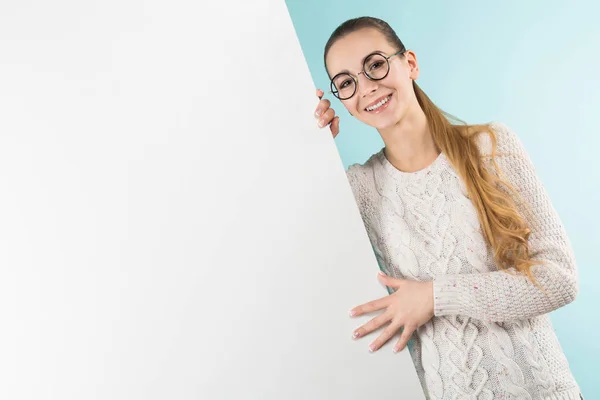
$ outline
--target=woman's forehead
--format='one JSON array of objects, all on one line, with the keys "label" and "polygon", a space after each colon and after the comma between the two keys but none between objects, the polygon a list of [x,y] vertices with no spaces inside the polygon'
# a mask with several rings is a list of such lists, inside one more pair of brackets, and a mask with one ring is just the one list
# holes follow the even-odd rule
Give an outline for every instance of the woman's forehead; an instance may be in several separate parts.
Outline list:
[{"label": "woman's forehead", "polygon": [[393,50],[392,47],[381,33],[374,29],[363,29],[347,35],[341,38],[332,45],[327,56],[327,64],[329,72],[333,75],[345,71],[358,71],[362,69],[364,59],[370,54],[374,52],[379,52],[388,53]]}]

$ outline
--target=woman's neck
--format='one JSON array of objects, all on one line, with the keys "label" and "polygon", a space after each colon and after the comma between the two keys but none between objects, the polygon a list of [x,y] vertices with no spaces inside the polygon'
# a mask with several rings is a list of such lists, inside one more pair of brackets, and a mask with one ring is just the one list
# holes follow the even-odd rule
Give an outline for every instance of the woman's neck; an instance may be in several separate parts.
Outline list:
[{"label": "woman's neck", "polygon": [[385,144],[385,155],[389,162],[396,168],[404,172],[415,172],[423,169],[430,165],[439,156],[440,152],[435,144],[428,125],[426,117],[420,107],[416,105],[415,110],[410,110],[410,112],[395,125],[379,132]]}]

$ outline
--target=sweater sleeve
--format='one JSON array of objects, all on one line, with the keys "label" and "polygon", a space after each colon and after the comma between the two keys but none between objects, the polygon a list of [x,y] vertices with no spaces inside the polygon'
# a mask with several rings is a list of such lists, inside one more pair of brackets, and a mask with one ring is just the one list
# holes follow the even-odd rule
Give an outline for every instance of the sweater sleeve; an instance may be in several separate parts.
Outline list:
[{"label": "sweater sleeve", "polygon": [[522,202],[516,199],[518,210],[528,223],[531,230],[529,241],[531,258],[543,262],[532,267],[533,276],[543,291],[532,283],[525,275],[514,270],[508,272],[498,270],[484,273],[448,275],[434,279],[434,312],[436,316],[455,315],[463,315],[491,322],[511,321],[530,318],[551,312],[573,301],[578,294],[578,277],[575,259],[567,234],[556,212],[553,207],[528,155],[517,136],[505,125],[494,122],[491,126],[497,137],[497,153],[496,162],[504,179],[508,181],[518,193]]}]

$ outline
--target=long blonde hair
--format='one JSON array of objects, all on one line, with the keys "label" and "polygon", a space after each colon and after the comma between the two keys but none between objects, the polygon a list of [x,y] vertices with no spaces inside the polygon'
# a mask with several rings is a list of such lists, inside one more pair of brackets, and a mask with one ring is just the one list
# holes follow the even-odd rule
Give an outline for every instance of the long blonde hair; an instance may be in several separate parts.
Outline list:
[{"label": "long blonde hair", "polygon": [[[417,84],[413,80],[413,86],[417,100],[427,119],[429,128],[435,143],[446,156],[464,182],[467,189],[468,196],[476,209],[483,234],[488,245],[493,249],[494,259],[499,269],[506,270],[513,268],[525,274],[535,283],[531,269],[538,261],[531,259],[528,241],[531,232],[525,220],[519,213],[513,196],[519,196],[510,184],[501,178],[496,160],[497,137],[489,125],[468,125],[438,108]],[[324,58],[335,41],[348,34],[363,28],[373,28],[382,33],[393,46],[403,50],[404,46],[394,31],[385,21],[370,17],[362,17],[349,20],[340,25],[332,34],[325,47]],[[487,133],[491,139],[492,147],[489,161],[494,168],[489,169],[477,143],[478,134]],[[461,122],[461,124],[452,124],[451,120]]]}]

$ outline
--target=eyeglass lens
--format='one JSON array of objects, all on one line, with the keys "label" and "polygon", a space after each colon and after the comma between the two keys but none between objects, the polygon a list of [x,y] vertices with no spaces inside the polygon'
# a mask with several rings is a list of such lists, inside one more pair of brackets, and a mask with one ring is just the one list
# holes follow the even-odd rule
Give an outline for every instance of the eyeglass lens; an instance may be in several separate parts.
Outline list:
[{"label": "eyeglass lens", "polygon": [[[389,71],[389,62],[385,57],[379,54],[373,54],[366,58],[363,64],[363,70],[369,79],[374,80],[380,80],[386,77]],[[338,75],[332,80],[331,84],[334,95],[341,99],[347,99],[353,96],[356,90],[356,79],[351,75],[347,73],[343,73]]]}]

